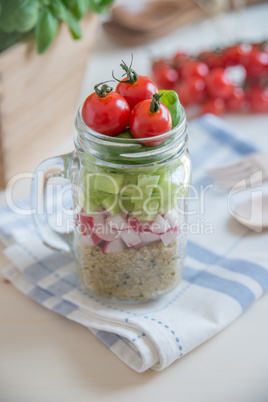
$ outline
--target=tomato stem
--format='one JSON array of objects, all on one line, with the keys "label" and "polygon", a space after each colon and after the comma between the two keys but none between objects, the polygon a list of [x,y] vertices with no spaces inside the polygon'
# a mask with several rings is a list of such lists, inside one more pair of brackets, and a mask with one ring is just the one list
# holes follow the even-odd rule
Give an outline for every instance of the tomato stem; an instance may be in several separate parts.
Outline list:
[{"label": "tomato stem", "polygon": [[162,94],[157,93],[152,96],[152,101],[150,105],[150,111],[151,113],[155,113],[159,111],[160,107],[160,99],[163,94]]},{"label": "tomato stem", "polygon": [[[105,84],[110,81],[107,81],[99,83],[94,86],[94,90],[98,96],[102,98],[106,97],[109,93],[113,91],[113,88],[108,85]],[[100,89],[98,88],[101,84],[102,85]]]},{"label": "tomato stem", "polygon": [[135,84],[138,79],[138,75],[135,70],[132,69],[133,58],[133,54],[131,52],[131,61],[130,66],[126,66],[128,65],[122,60],[121,59],[122,63],[120,65],[125,72],[126,73],[122,75],[124,76],[125,75],[127,76],[127,80],[120,80],[115,77],[113,71],[112,74],[113,78],[118,82],[123,83],[130,83],[131,85]]}]

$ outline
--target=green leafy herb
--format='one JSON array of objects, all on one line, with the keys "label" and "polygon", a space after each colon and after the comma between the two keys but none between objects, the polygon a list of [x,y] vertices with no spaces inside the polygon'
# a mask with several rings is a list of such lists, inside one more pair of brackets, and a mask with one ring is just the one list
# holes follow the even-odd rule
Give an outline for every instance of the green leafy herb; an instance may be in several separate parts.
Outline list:
[{"label": "green leafy herb", "polygon": [[60,20],[65,22],[68,26],[71,33],[74,39],[80,39],[82,35],[80,27],[78,22],[74,15],[69,11],[61,0],[57,0],[52,3],[51,2],[50,8],[54,16]]},{"label": "green leafy herb", "polygon": [[1,6],[0,23],[0,30],[5,33],[11,33],[15,31],[14,27],[13,27],[11,18],[18,5],[18,0],[11,0],[9,1],[1,2]]},{"label": "green leafy herb", "polygon": [[169,110],[171,114],[172,120],[172,127],[174,127],[179,123],[181,115],[181,104],[179,100],[179,98],[176,92],[172,90],[159,90],[159,94],[161,94],[161,101]]},{"label": "green leafy herb", "polygon": [[73,8],[74,4],[75,4],[76,0],[62,0],[62,1],[67,8],[69,9]]},{"label": "green leafy herb", "polygon": [[79,39],[82,37],[82,33],[78,22],[71,12],[69,11],[67,11],[65,21],[68,26],[71,33],[74,39]]},{"label": "green leafy herb", "polygon": [[11,16],[10,19],[13,29],[19,32],[27,32],[33,29],[37,22],[38,17],[38,13],[40,5],[38,0],[23,0],[25,1],[20,1]]},{"label": "green leafy herb", "polygon": [[134,137],[131,134],[129,129],[128,128],[124,130],[124,131],[115,137],[119,138],[131,139]]},{"label": "green leafy herb", "polygon": [[50,45],[54,39],[57,33],[59,23],[57,18],[52,13],[49,8],[45,7],[40,10],[36,27],[36,31],[35,31],[37,46],[38,53],[43,53]]},{"label": "green leafy herb", "polygon": [[0,30],[0,53],[6,49],[7,49],[13,45],[27,38],[32,36],[32,31],[24,33],[16,32],[17,31],[10,33],[6,34]]},{"label": "green leafy herb", "polygon": [[88,0],[76,0],[75,3],[71,9],[74,16],[79,20],[85,15],[88,10],[89,7]]},{"label": "green leafy herb", "polygon": [[114,1],[112,0],[88,0],[89,6],[92,11],[98,13],[102,13],[107,11],[107,7]]},{"label": "green leafy herb", "polygon": [[43,53],[50,45],[58,32],[59,21],[63,21],[68,27],[74,39],[79,39],[82,35],[79,24],[79,20],[86,14],[88,10],[97,13],[105,12],[107,8],[114,0],[0,0],[0,38],[2,43],[0,45],[0,52],[18,41],[25,36],[24,33],[31,33],[34,29],[38,52]]}]

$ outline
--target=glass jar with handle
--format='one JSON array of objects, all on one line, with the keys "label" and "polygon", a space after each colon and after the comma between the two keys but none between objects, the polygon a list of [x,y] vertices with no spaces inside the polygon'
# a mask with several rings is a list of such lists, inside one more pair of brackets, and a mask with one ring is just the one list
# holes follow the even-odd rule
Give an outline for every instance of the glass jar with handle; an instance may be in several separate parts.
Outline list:
[{"label": "glass jar with handle", "polygon": [[77,260],[78,274],[84,287],[91,292],[112,300],[128,302],[146,301],[157,297],[171,290],[180,283],[183,273],[187,226],[188,191],[191,180],[191,163],[187,148],[187,122],[183,107],[179,124],[170,131],[157,137],[164,140],[161,144],[154,146],[146,146],[146,139],[123,138],[125,136],[109,137],[94,131],[83,123],[80,107],[75,118],[76,133],[74,141],[75,149],[73,153],[49,159],[40,164],[36,170],[32,188],[32,204],[38,210],[39,203],[43,203],[47,186],[51,178],[60,177],[68,180],[72,189],[73,229],[67,233],[55,232],[48,222],[46,214],[34,214],[37,229],[45,245],[66,253],[71,253]]}]

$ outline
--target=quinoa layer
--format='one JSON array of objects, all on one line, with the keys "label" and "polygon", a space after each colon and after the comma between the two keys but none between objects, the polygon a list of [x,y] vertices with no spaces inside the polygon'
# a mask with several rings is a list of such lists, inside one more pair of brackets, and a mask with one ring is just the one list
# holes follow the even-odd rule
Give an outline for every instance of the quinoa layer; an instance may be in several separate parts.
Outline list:
[{"label": "quinoa layer", "polygon": [[152,299],[172,289],[180,282],[183,272],[183,261],[178,250],[178,239],[174,240],[171,244],[165,247],[161,241],[135,249],[130,247],[123,252],[104,254],[100,246],[88,247],[77,239],[76,251],[80,266],[78,274],[83,285],[97,294],[109,299],[113,298],[122,301],[142,301]]}]

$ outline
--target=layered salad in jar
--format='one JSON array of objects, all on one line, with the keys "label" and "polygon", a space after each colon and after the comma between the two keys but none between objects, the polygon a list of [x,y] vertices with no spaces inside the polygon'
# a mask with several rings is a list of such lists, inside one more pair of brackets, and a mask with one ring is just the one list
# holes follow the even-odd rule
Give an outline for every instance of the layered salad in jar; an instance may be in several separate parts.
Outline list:
[{"label": "layered salad in jar", "polygon": [[[181,124],[182,110],[177,94],[172,91],[160,91],[148,77],[138,75],[132,68],[121,63],[127,77],[119,82],[115,90],[105,83],[97,84],[94,91],[85,101],[81,109],[81,117],[85,125],[95,132],[107,137],[106,145],[98,145],[99,157],[93,156],[89,152],[80,154],[81,168],[79,172],[79,190],[76,195],[75,216],[75,243],[74,248],[79,264],[78,273],[84,287],[103,297],[114,300],[135,302],[153,299],[173,289],[181,280],[183,272],[185,237],[182,227],[186,220],[185,211],[187,207],[185,167],[189,161],[186,150],[179,155],[165,146],[170,142],[169,133],[176,135],[176,127]],[[120,150],[121,143],[125,138],[128,145],[133,138],[133,146],[128,149],[127,164]],[[169,149],[168,156],[164,153]]]}]

